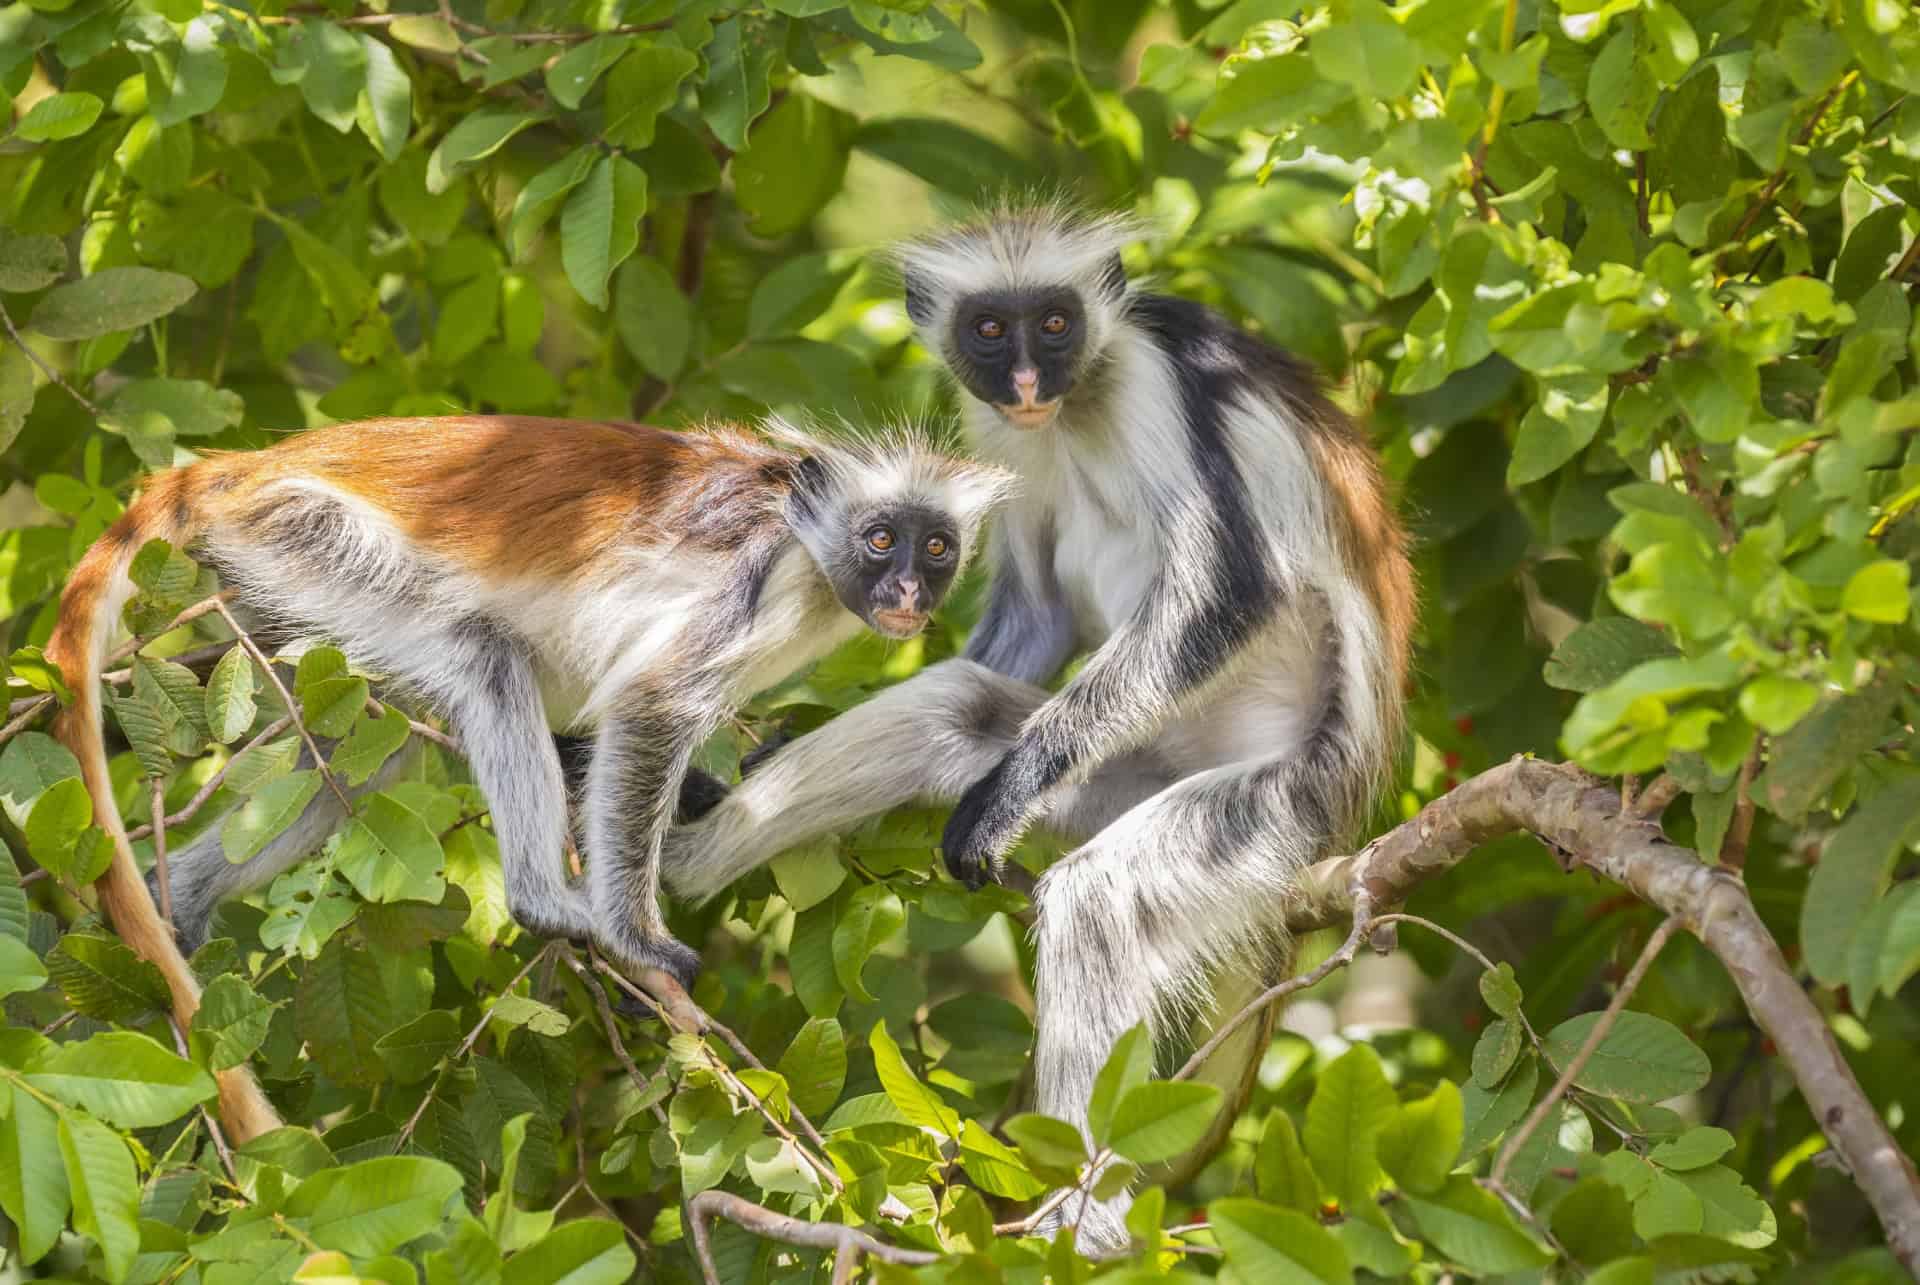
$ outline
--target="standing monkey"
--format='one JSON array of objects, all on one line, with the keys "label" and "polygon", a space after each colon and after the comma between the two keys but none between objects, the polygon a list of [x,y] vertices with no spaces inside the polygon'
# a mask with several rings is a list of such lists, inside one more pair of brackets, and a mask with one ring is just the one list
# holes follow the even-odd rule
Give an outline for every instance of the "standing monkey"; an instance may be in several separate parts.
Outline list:
[{"label": "standing monkey", "polygon": [[[192,547],[213,564],[241,605],[292,636],[326,638],[449,718],[494,819],[510,913],[532,933],[592,940],[625,969],[664,968],[690,986],[700,957],[669,934],[658,903],[658,854],[694,750],[737,704],[869,626],[894,638],[917,634],[959,570],[979,522],[1009,481],[1003,472],[938,456],[914,441],[823,441],[779,427],[773,442],[726,430],[681,434],[637,426],[507,417],[454,417],[342,425],[307,432],[266,450],[226,454],[157,475],[73,571],[48,648],[76,696],[57,729],[74,752],[115,856],[96,886],[115,931],[165,975],[183,1027],[198,1005],[199,989],[139,875],[114,803],[100,721],[99,669],[122,606],[132,592],[126,568],[149,539]],[[243,866],[228,865],[216,833],[173,855],[181,937],[197,942],[217,899],[259,886],[305,855],[332,827],[307,815]],[[563,872],[568,800],[549,724],[597,727],[582,804],[587,880],[575,887]],[[222,1114],[238,1142],[278,1123],[258,1087],[241,1067],[221,1074]]]},{"label": "standing monkey", "polygon": [[[1019,475],[1022,492],[999,518],[990,601],[962,659],[936,666],[789,745],[698,822],[669,835],[665,878],[678,894],[708,898],[779,850],[910,800],[955,802],[942,842],[948,870],[971,887],[993,878],[1029,823],[1085,842],[1044,874],[1036,889],[1037,1110],[1084,1126],[1091,1085],[1118,1035],[1144,1019],[1160,1031],[1207,1005],[1216,972],[1263,974],[1286,949],[1284,922],[1301,871],[1359,825],[1398,752],[1415,595],[1404,539],[1367,440],[1320,392],[1308,367],[1199,305],[1133,288],[1117,254],[1134,230],[1127,222],[1047,207],[1010,209],[907,246],[901,256],[909,315],[962,388],[965,426],[977,453]],[[1069,1201],[1055,1217],[1095,1246],[1125,1243],[1124,1196],[1108,1203]],[[1056,695],[1039,688],[1078,650],[1093,649],[1084,666]]]}]

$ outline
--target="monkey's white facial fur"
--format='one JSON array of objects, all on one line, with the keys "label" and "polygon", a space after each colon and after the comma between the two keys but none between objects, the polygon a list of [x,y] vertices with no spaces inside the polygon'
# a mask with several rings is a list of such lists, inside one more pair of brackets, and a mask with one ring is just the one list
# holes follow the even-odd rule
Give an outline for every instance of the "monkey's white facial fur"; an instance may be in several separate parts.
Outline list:
[{"label": "monkey's white facial fur", "polygon": [[1027,431],[1052,425],[1063,401],[1098,360],[1125,313],[1130,288],[1117,251],[1140,231],[1131,221],[1115,216],[1088,216],[1059,204],[999,210],[985,221],[952,229],[902,247],[898,256],[904,279],[907,309],[928,348],[936,352],[969,395],[993,407],[1008,424]]}]

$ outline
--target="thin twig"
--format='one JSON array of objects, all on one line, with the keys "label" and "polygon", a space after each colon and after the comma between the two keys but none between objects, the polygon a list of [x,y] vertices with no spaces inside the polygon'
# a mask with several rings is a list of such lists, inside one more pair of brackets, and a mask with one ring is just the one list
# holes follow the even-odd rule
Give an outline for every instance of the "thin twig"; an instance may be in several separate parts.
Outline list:
[{"label": "thin twig", "polygon": [[[1743,241],[1754,222],[1769,205],[1788,176],[1788,161],[1783,159],[1782,163],[1769,178],[1755,201],[1750,205],[1729,240],[1736,244]],[[1858,71],[1849,71],[1831,88],[1818,104],[1795,138],[1794,147],[1805,146],[1811,139],[1819,123],[1832,104],[1851,83],[1858,78]]]},{"label": "thin twig", "polygon": [[33,365],[37,367],[51,383],[61,388],[96,419],[105,417],[102,409],[81,393],[58,372],[40,357],[24,340],[4,306],[0,304],[0,321],[13,341]]},{"label": "thin twig", "polygon": [[809,1222],[779,1214],[725,1191],[712,1189],[697,1194],[687,1202],[687,1227],[706,1283],[718,1285],[720,1279],[711,1252],[709,1223],[720,1216],[762,1237],[805,1248],[826,1249],[841,1255],[850,1251],[868,1254],[884,1262],[904,1266],[925,1266],[939,1262],[939,1254],[891,1246],[849,1225],[827,1222]]},{"label": "thin twig", "polygon": [[1670,774],[1664,774],[1651,783],[1638,797],[1632,809],[1635,815],[1651,820],[1657,819],[1681,792],[1682,787],[1678,779]]},{"label": "thin twig", "polygon": [[0,729],[0,743],[4,743],[23,731],[31,727],[54,703],[54,697],[50,695],[43,695],[22,702],[23,710]]},{"label": "thin twig", "polygon": [[[421,1101],[404,1125],[394,1143],[393,1154],[397,1154],[404,1149],[434,1097],[438,1082],[437,1077],[435,1083],[429,1086]],[[489,1005],[454,1052],[446,1057],[444,1061],[456,1061],[468,1055],[493,1018]],[[548,942],[516,972],[497,994],[502,996],[509,993],[560,943]]]},{"label": "thin twig", "polygon": [[1761,740],[1756,738],[1755,744],[1742,764],[1739,775],[1733,814],[1719,854],[1720,864],[1736,871],[1744,868],[1755,818],[1755,802],[1752,796],[1752,782],[1757,771],[1761,755]]},{"label": "thin twig", "polygon": [[[564,950],[559,957],[579,978],[596,1005],[610,1046],[633,1082],[644,1094],[660,1076],[667,1074],[665,1065],[651,1077],[643,1075],[627,1050],[619,1034],[614,1015],[603,989],[570,950]],[[656,1119],[664,1122],[667,1117],[656,1102],[653,1108]]]},{"label": "thin twig", "polygon": [[[243,755],[287,731],[292,725],[293,719],[284,716],[271,724],[230,757],[226,763],[202,785],[200,789],[179,812],[163,817],[166,826],[178,826],[191,819],[219,789],[235,765]],[[148,824],[127,833],[130,842],[155,833],[154,825]]]},{"label": "thin twig", "polygon": [[240,644],[260,668],[283,702],[293,723],[314,759],[317,771],[350,815],[353,811],[353,804],[335,777],[312,734],[299,714],[298,703],[278,675],[270,661],[230,612],[224,602],[217,602],[217,609],[233,631]]},{"label": "thin twig", "polygon": [[[720,1035],[738,1055],[752,1067],[763,1071],[767,1069],[737,1035],[729,1028],[715,1019],[710,1014],[704,1016],[708,1029]],[[827,1146],[824,1139],[796,1104],[789,1101],[789,1112],[794,1121],[812,1142],[824,1152]]]},{"label": "thin twig", "polygon": [[[199,1115],[207,1128],[211,1140],[233,1187],[237,1190],[241,1187],[233,1156],[216,1117],[203,1105],[199,1107]],[[179,1056],[184,1059],[191,1059],[188,1041],[177,1022],[170,1017],[167,1024],[173,1036]]]},{"label": "thin twig", "polygon": [[1564,1096],[1612,1028],[1626,1004],[1666,943],[1684,925],[1679,916],[1669,916],[1656,928],[1610,1002],[1544,1098],[1538,1103],[1502,1148],[1489,1175],[1490,1181],[1496,1185],[1504,1183],[1506,1172],[1519,1151]]}]

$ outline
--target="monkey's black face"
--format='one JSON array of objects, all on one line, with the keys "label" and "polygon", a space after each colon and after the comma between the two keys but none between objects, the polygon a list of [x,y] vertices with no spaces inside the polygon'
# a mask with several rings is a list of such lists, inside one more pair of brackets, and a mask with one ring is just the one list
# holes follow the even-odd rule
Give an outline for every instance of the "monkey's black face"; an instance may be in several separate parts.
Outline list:
[{"label": "monkey's black face", "polygon": [[1062,399],[1073,387],[1085,349],[1086,320],[1083,302],[1076,290],[1062,287],[1049,289],[990,291],[962,297],[953,310],[948,360],[956,376],[972,395],[994,406],[1008,422],[1025,429],[1042,428],[1053,420]]},{"label": "monkey's black face", "polygon": [[956,524],[942,511],[915,507],[891,507],[868,512],[853,522],[850,537],[855,547],[834,587],[841,603],[879,633],[892,638],[909,638],[924,628],[930,614],[945,595],[960,564],[960,537]]}]

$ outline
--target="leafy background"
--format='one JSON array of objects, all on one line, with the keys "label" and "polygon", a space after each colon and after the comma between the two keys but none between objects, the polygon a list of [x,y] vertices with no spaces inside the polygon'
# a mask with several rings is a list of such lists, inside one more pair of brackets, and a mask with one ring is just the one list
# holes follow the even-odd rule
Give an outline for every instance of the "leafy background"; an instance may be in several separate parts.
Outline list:
[{"label": "leafy background", "polygon": [[[1278,0],[774,0],[762,5],[466,0],[432,11],[177,0],[33,0],[0,8],[0,306],[0,611],[12,656],[0,776],[0,992],[0,1275],[94,1280],[697,1280],[681,1199],[716,1185],[806,1220],[881,1221],[884,1239],[938,1253],[934,1267],[860,1266],[878,1279],[1495,1279],[1876,1281],[1900,1276],[1863,1204],[1717,962],[1684,933],[1669,944],[1593,1063],[1508,1168],[1509,1207],[1473,1180],[1567,1059],[1658,916],[1516,838],[1424,886],[1410,906],[1511,966],[1491,971],[1415,925],[1384,1021],[1343,973],[1296,1005],[1226,1146],[1198,1176],[1142,1197],[1136,1257],[1101,1265],[992,1231],[1085,1158],[1074,1139],[1017,1110],[1032,1032],[1021,893],[959,890],[933,860],[940,816],[907,812],[783,858],[713,909],[674,917],[710,962],[695,999],[751,1049],[601,1012],[602,979],[508,924],[488,821],[457,757],[432,745],[310,862],[224,915],[195,964],[212,984],[189,1041],[175,1044],[158,980],[74,896],[105,859],[71,760],[43,732],[59,680],[38,657],[66,571],[150,469],[337,418],[486,410],[692,422],[783,408],[869,419],[948,408],[872,250],[994,191],[1044,182],[1153,220],[1129,267],[1313,358],[1372,429],[1417,533],[1424,591],[1412,752],[1383,826],[1513,752],[1571,757],[1606,775],[1670,778],[1669,832],[1743,875],[1874,1100],[1913,1152],[1920,774],[1914,770],[1915,322],[1920,16],[1893,0],[1448,0],[1301,10]],[[215,825],[235,857],[263,843],[326,783],[302,770],[284,703],[211,614],[155,638],[114,691],[121,808],[146,823],[158,783],[173,844]],[[964,593],[931,636],[900,647],[862,640],[751,708],[706,751],[719,772],[774,726],[806,728],[955,649],[973,614]],[[301,657],[290,693],[350,784],[419,736],[336,651]],[[1144,1165],[1197,1138],[1213,1099],[1152,1082],[1137,1042],[1110,1063],[1100,1141]],[[250,1058],[294,1126],[222,1156],[202,1114],[215,1070]],[[832,1258],[720,1224],[712,1245],[724,1281],[827,1279]],[[152,548],[130,626],[158,630],[210,587],[184,554]]]}]

